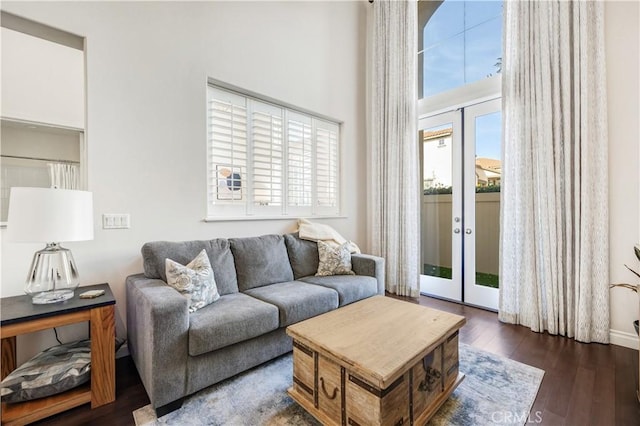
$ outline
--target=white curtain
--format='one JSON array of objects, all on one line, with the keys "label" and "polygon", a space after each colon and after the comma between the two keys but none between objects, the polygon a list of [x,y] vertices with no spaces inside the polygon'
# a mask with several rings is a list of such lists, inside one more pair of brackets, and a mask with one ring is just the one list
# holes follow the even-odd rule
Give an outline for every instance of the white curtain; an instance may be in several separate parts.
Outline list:
[{"label": "white curtain", "polygon": [[417,126],[416,119],[417,85],[417,6],[416,0],[402,1],[376,0],[370,7],[368,19],[367,101],[368,107],[367,121],[368,163],[368,228],[370,249],[372,253],[384,257],[386,261],[386,290],[395,294],[414,297],[419,296],[419,194]]},{"label": "white curtain", "polygon": [[525,325],[536,331],[569,336],[579,341],[609,343],[608,238],[607,124],[603,22],[603,1],[506,1],[504,7],[503,108],[504,134],[501,227],[501,257],[499,317],[501,321]]},{"label": "white curtain", "polygon": [[50,180],[50,186],[61,189],[79,189],[79,168],[76,164],[60,163],[50,163],[48,164]]}]

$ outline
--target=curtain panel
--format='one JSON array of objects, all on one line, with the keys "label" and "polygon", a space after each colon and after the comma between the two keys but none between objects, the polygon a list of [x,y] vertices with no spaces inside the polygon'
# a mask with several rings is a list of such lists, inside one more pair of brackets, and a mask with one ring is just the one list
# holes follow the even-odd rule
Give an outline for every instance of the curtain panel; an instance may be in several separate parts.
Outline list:
[{"label": "curtain panel", "polygon": [[525,325],[535,331],[568,336],[583,342],[609,343],[609,309],[607,127],[603,2],[587,1],[509,1],[504,3],[503,115],[503,164],[501,222],[501,254],[499,316],[501,321]]},{"label": "curtain panel", "polygon": [[48,165],[51,188],[70,189],[79,189],[79,168],[76,164],[60,163],[49,163]]},{"label": "curtain panel", "polygon": [[419,297],[419,168],[416,113],[417,103],[417,6],[416,0],[402,1],[377,0],[369,6],[368,25],[367,91],[368,187],[368,229],[370,252],[385,258],[387,291],[400,295]]}]

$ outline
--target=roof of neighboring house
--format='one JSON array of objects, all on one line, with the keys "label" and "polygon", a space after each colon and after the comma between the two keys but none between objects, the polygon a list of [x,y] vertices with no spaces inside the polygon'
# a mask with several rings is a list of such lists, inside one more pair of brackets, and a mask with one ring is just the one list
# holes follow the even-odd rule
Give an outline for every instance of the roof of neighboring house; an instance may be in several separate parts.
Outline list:
[{"label": "roof of neighboring house", "polygon": [[476,165],[476,169],[475,171],[478,181],[487,182],[488,182],[488,179],[484,170]]},{"label": "roof of neighboring house", "polygon": [[486,158],[482,157],[478,157],[477,159],[476,157],[476,165],[480,166],[481,168],[486,170],[497,171],[499,172],[501,169],[501,161],[496,159]]},{"label": "roof of neighboring house", "polygon": [[449,136],[453,133],[453,129],[451,128],[444,128],[446,129],[442,129],[431,131],[427,131],[423,132],[423,141],[425,141],[444,137]]}]

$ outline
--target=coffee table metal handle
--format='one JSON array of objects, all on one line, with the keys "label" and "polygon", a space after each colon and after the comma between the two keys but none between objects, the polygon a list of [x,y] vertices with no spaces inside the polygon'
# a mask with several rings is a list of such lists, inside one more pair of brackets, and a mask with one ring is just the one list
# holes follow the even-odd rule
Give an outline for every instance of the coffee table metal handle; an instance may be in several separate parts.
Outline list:
[{"label": "coffee table metal handle", "polygon": [[325,387],[324,377],[323,379],[321,376],[320,380],[321,385],[321,389],[325,395],[325,396],[331,400],[335,399],[337,397],[338,389],[336,386],[330,396]]}]

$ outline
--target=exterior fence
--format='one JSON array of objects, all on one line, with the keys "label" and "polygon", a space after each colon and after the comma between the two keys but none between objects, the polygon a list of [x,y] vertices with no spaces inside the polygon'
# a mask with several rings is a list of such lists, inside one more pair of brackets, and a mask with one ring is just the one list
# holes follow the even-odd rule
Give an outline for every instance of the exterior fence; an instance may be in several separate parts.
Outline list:
[{"label": "exterior fence", "polygon": [[[421,227],[422,263],[442,267],[451,268],[452,237],[453,233],[452,218],[452,194],[423,195],[423,205]],[[499,237],[500,215],[500,192],[490,192],[488,193],[476,193],[476,222],[475,226],[476,254],[476,272],[497,275],[499,271]]]}]

